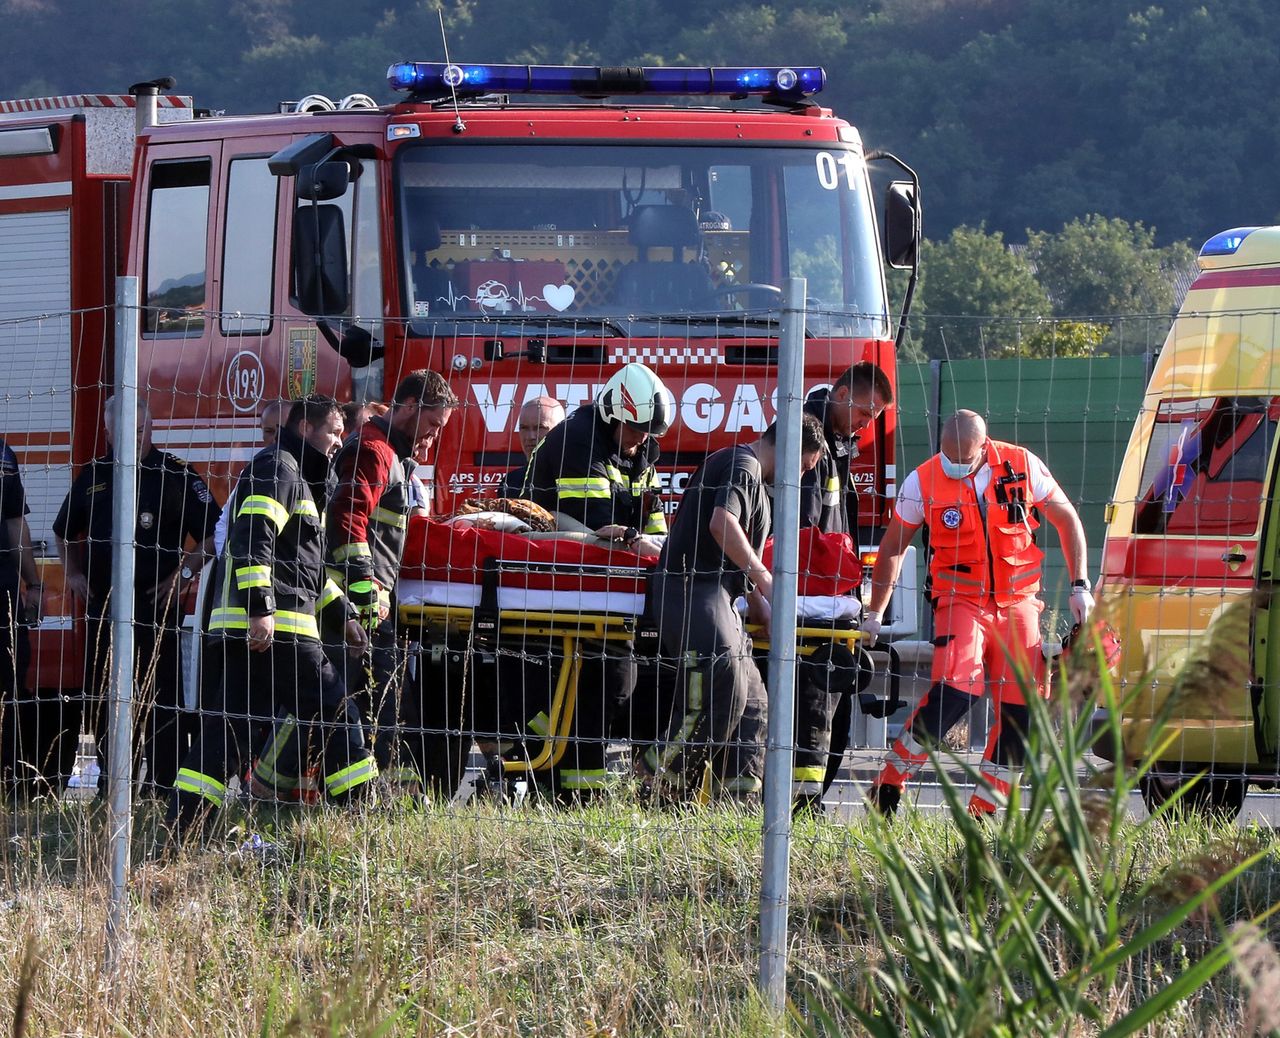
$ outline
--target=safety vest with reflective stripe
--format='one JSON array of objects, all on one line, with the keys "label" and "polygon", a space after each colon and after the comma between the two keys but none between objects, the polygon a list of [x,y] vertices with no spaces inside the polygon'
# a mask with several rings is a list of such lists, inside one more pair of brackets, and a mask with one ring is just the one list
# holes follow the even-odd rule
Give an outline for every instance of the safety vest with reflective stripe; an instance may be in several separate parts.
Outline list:
[{"label": "safety vest with reflective stripe", "polygon": [[1030,493],[1030,468],[1027,450],[1013,444],[991,440],[986,447],[986,461],[992,473],[981,507],[972,477],[955,481],[944,474],[938,454],[917,469],[929,538],[931,595],[936,599],[952,595],[981,599],[991,594],[1000,607],[1035,594],[1040,590],[1043,553],[1035,543],[1034,533],[1038,526]]}]

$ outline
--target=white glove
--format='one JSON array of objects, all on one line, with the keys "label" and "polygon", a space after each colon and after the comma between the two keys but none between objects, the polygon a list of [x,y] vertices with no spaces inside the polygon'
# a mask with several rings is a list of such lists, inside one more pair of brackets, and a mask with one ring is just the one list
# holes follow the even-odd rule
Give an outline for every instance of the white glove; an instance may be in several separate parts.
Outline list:
[{"label": "white glove", "polygon": [[1044,637],[1042,641],[1042,654],[1046,662],[1051,662],[1058,657],[1064,652],[1063,640],[1060,636],[1052,635]]},{"label": "white glove", "polygon": [[866,647],[874,647],[878,640],[882,625],[882,613],[874,611],[867,611],[859,625],[859,629],[863,636],[863,640]]},{"label": "white glove", "polygon": [[1083,588],[1074,588],[1070,594],[1069,604],[1075,624],[1085,624],[1095,607],[1095,600],[1090,591]]}]

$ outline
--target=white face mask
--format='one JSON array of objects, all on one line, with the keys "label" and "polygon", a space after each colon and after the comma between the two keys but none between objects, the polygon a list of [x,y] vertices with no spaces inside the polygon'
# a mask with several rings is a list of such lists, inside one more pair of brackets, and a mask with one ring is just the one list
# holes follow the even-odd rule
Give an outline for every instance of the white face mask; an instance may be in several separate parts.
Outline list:
[{"label": "white face mask", "polygon": [[962,480],[971,475],[976,470],[976,465],[972,463],[958,462],[953,461],[944,454],[939,454],[940,462],[944,475],[953,480]]}]

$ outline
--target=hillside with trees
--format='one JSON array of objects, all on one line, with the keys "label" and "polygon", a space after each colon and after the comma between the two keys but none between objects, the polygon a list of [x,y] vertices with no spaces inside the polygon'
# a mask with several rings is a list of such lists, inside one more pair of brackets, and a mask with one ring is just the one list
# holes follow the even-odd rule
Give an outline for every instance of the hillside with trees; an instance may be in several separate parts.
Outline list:
[{"label": "hillside with trees", "polygon": [[[452,55],[464,60],[628,64],[821,63],[829,72],[825,102],[858,124],[869,146],[893,149],[918,168],[926,185],[928,234],[943,240],[958,226],[983,227],[1013,243],[1094,213],[1143,223],[1159,241],[1202,240],[1223,227],[1280,220],[1280,187],[1275,177],[1280,139],[1274,132],[1280,87],[1280,16],[1266,0],[1134,2],[1130,0],[801,0],[791,5],[701,0],[614,0],[570,7],[547,0],[443,0]],[[272,110],[278,100],[316,91],[336,96],[359,90],[389,100],[383,73],[389,61],[406,57],[437,61],[442,55],[435,0],[191,0],[170,6],[126,0],[105,4],[76,0],[0,0],[5,30],[0,36],[0,96],[122,90],[133,81],[168,73],[202,105],[237,112]]]},{"label": "hillside with trees", "polygon": [[[612,0],[570,8],[544,0],[187,0],[182,5],[74,0],[0,0],[0,97],[123,90],[133,81],[171,73],[200,106],[237,113],[275,110],[278,101],[317,92],[336,97],[359,91],[388,102],[385,68],[392,59],[442,59],[438,11],[442,5],[454,60],[532,63],[635,64],[823,64],[830,78],[822,101],[858,125],[868,147],[891,149],[919,169],[929,245],[912,340],[914,350],[933,356],[1114,352],[1148,348],[1163,335],[1159,323],[1093,321],[1122,313],[1167,318],[1198,243],[1227,226],[1280,222],[1280,138],[1273,129],[1280,103],[1280,17],[1266,0],[1134,2],[1130,0],[800,0],[791,6],[727,0]],[[1065,324],[1029,326],[1046,318],[1072,319]]]}]

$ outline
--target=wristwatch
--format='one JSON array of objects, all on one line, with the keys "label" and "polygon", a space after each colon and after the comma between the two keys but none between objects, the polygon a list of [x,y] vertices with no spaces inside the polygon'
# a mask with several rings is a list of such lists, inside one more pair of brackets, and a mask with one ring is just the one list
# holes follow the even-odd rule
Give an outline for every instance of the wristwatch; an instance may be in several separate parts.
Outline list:
[{"label": "wristwatch", "polygon": [[1078,590],[1091,591],[1091,582],[1086,578],[1081,578],[1072,581],[1071,586],[1073,590]]},{"label": "wristwatch", "polygon": [[625,545],[629,546],[639,539],[640,535],[639,529],[633,526],[628,526],[623,533],[622,541]]},{"label": "wristwatch", "polygon": [[180,571],[180,576],[185,580],[190,580],[194,578],[194,572],[189,565],[184,565]]}]

